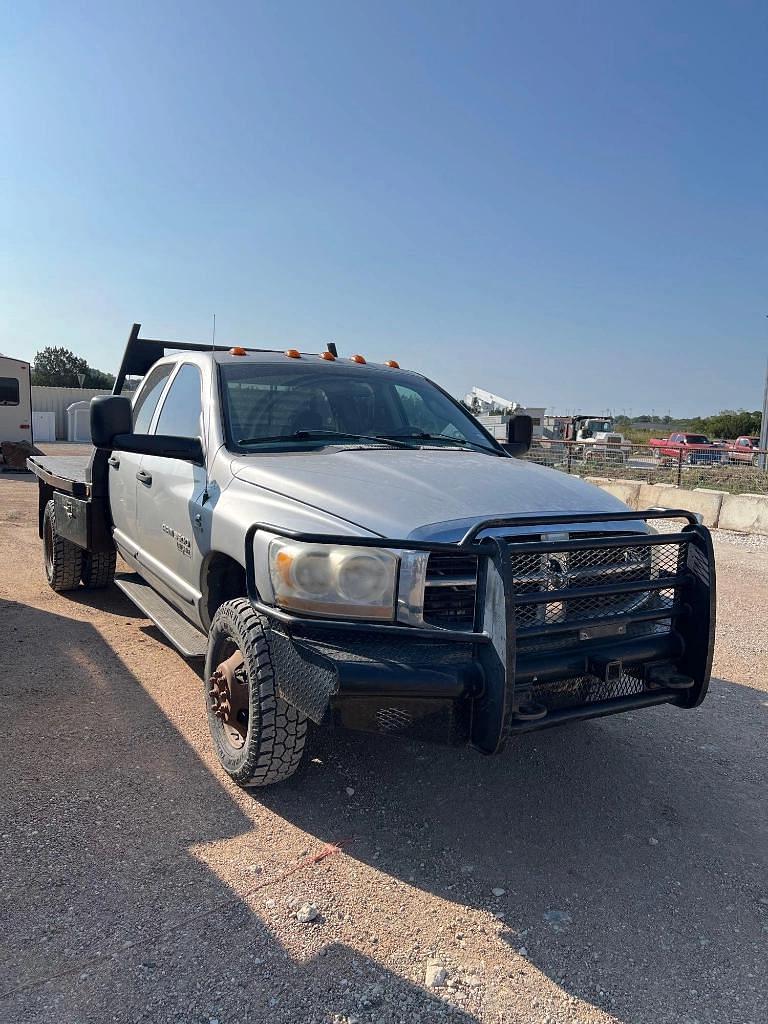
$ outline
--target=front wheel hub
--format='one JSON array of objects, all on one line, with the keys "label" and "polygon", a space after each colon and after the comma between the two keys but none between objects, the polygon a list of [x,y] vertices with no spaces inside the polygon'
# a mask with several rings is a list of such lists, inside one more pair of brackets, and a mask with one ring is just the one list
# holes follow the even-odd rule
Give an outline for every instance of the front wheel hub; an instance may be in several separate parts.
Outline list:
[{"label": "front wheel hub", "polygon": [[222,723],[230,743],[237,748],[242,747],[245,741],[248,725],[248,683],[243,656],[237,649],[229,658],[219,664],[208,681],[208,690],[211,708],[214,714]]}]

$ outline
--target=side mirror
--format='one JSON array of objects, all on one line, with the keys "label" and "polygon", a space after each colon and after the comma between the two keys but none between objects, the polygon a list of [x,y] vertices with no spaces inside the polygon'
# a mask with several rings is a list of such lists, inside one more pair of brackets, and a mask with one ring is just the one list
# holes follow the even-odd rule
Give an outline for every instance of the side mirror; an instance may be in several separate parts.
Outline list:
[{"label": "side mirror", "polygon": [[102,395],[91,399],[90,414],[91,438],[95,448],[166,457],[203,465],[205,460],[200,438],[193,438],[158,435],[134,434],[132,430],[132,409],[130,400],[124,396]]},{"label": "side mirror", "polygon": [[507,424],[507,442],[502,442],[502,446],[511,456],[520,457],[527,453],[531,447],[533,432],[533,425],[532,418],[527,415],[518,415],[510,419]]},{"label": "side mirror", "polygon": [[114,435],[110,447],[114,450],[138,454],[143,454],[175,459],[201,465],[205,463],[201,439],[166,435],[151,435],[126,433]]},{"label": "side mirror", "polygon": [[127,434],[132,432],[132,409],[130,399],[124,396],[101,395],[93,398],[90,405],[90,428],[92,444],[97,448],[112,449],[112,438],[118,434]]}]

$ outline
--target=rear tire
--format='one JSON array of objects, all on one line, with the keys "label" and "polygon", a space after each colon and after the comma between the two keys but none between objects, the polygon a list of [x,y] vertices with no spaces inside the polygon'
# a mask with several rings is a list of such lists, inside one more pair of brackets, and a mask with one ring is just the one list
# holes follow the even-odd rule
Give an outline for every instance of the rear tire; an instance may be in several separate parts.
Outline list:
[{"label": "rear tire", "polygon": [[55,592],[64,592],[76,589],[80,584],[83,550],[71,542],[61,537],[56,528],[55,500],[49,500],[45,508],[43,522],[43,545],[44,567],[48,584]]},{"label": "rear tire", "polygon": [[102,589],[110,585],[114,580],[116,565],[116,550],[102,552],[83,552],[81,577],[83,585],[89,589]]},{"label": "rear tire", "polygon": [[[307,720],[298,710],[278,697],[265,619],[257,614],[248,599],[238,598],[220,605],[210,627],[205,669],[205,697],[209,726],[215,751],[224,770],[240,786],[262,787],[286,780],[298,770],[305,747]],[[238,671],[239,681],[232,685],[248,687],[235,704],[244,705],[236,722],[223,720],[217,713],[211,691],[211,681],[218,666],[237,651],[242,655],[243,663]]]}]

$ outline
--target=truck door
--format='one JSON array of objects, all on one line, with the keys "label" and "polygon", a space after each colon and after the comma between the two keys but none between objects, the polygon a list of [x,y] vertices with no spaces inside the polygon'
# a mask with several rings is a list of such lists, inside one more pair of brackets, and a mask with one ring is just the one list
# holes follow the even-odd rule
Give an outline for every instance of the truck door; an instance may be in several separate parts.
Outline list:
[{"label": "truck door", "polygon": [[[140,571],[166,598],[194,619],[200,594],[200,570],[207,543],[209,516],[203,506],[206,487],[206,469],[178,459],[146,455],[142,458],[137,481],[137,512]],[[163,399],[151,433],[181,437],[202,437],[202,381],[199,368],[193,363],[181,363]]]},{"label": "truck door", "polygon": [[[138,549],[136,497],[138,484],[137,475],[140,469],[142,456],[132,453],[113,451],[109,459],[109,499],[114,528],[114,538],[119,551],[125,560],[134,567]],[[174,364],[159,365],[148,374],[136,395],[133,406],[133,432],[147,435],[160,398],[168,383]]]}]

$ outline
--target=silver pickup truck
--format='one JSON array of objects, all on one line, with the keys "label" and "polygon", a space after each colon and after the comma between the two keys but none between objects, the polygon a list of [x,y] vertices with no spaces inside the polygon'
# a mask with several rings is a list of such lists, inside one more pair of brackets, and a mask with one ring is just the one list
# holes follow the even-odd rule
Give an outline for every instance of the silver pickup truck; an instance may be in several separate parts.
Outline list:
[{"label": "silver pickup truck", "polygon": [[[634,512],[595,486],[519,459],[530,443],[530,420],[513,421],[508,444],[500,445],[438,385],[391,362],[373,366],[360,355],[340,359],[333,346],[320,353],[229,348],[143,339],[134,324],[112,395],[95,398],[90,408],[94,454],[88,459],[34,457],[27,465],[39,477],[39,521],[47,580],[56,592],[117,584],[187,658],[205,658],[204,695],[213,743],[223,768],[239,785],[267,785],[290,777],[301,762],[308,722],[472,746],[493,755],[516,733],[663,703],[691,709],[703,701],[708,686],[714,638],[715,569],[710,534],[690,513],[677,510]],[[661,517],[681,521],[679,532],[660,533],[649,524]],[[132,399],[121,393],[132,377],[143,378]],[[118,552],[128,570],[115,575]]]}]

